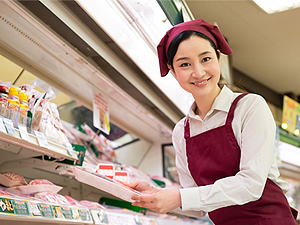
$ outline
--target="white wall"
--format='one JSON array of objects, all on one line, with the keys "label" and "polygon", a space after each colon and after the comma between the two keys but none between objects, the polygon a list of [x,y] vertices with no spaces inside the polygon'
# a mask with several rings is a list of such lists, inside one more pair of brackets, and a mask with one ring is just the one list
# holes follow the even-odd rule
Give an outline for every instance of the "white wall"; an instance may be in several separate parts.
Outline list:
[{"label": "white wall", "polygon": [[163,176],[162,148],[161,144],[171,143],[171,140],[166,141],[162,142],[149,143],[142,140],[133,143],[116,150],[116,153],[118,162],[122,163],[126,165],[131,165],[135,166],[140,170],[147,174],[154,175]]}]

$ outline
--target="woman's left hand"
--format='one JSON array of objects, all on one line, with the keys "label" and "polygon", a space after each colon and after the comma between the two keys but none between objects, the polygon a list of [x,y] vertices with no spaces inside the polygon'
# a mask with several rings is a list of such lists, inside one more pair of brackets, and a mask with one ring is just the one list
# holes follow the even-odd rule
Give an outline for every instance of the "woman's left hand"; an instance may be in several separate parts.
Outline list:
[{"label": "woman's left hand", "polygon": [[173,210],[174,209],[181,206],[181,199],[179,189],[171,188],[161,188],[163,189],[158,189],[155,193],[139,195],[133,195],[132,198],[135,202],[132,203],[132,205],[147,208],[154,211],[161,213],[166,213]]}]

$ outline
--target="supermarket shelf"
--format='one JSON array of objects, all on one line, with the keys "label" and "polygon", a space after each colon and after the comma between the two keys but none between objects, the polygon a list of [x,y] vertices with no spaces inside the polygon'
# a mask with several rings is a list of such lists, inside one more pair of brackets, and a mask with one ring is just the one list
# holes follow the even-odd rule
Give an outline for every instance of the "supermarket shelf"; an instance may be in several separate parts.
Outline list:
[{"label": "supermarket shelf", "polygon": [[[73,156],[71,156],[68,152],[67,148],[61,145],[48,141],[49,148],[42,147],[38,145],[38,141],[36,137],[30,134],[28,134],[29,138],[29,141],[24,140],[20,138],[20,136],[19,132],[16,128],[15,131],[17,135],[15,136],[7,134],[0,132],[0,149],[5,150],[9,152],[15,154],[10,154],[13,159],[25,158],[37,156],[42,155],[46,155],[54,158],[61,159],[77,160],[77,157]],[[8,158],[5,158],[5,161],[9,160],[9,156]]]},{"label": "supermarket shelf", "polygon": [[93,224],[93,220],[90,213],[89,209],[85,207],[68,206],[50,203],[46,203],[33,200],[27,200],[4,196],[0,196],[0,224],[2,220],[9,221],[22,221],[41,223],[46,223],[69,224]]}]

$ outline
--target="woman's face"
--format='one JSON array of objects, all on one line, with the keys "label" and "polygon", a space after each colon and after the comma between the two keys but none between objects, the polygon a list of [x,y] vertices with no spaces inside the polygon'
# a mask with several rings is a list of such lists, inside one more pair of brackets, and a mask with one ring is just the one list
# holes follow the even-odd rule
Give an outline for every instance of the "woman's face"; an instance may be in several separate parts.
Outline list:
[{"label": "woman's face", "polygon": [[215,51],[208,41],[200,37],[193,35],[188,39],[183,41],[179,44],[178,49],[174,57],[173,62],[173,69],[169,67],[172,71],[176,77],[181,87],[192,94],[194,98],[201,97],[218,92],[220,91],[218,84],[220,77],[220,69],[219,64],[220,62],[217,56]]}]

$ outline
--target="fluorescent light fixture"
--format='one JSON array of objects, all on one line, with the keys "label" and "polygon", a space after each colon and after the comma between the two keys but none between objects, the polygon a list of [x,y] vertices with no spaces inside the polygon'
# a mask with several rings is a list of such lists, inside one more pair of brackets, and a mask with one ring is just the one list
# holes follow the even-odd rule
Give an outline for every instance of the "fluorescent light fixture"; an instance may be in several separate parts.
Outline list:
[{"label": "fluorescent light fixture", "polygon": [[300,7],[300,0],[254,0],[254,2],[266,12],[269,14],[276,13],[284,11],[289,10]]},{"label": "fluorescent light fixture", "polygon": [[185,115],[187,113],[190,105],[193,101],[192,95],[183,90],[179,85],[176,79],[170,74],[162,79],[160,76],[159,65],[156,51],[156,47],[160,40],[168,29],[172,27],[159,5],[155,0],[146,0],[142,1],[138,0],[132,0],[128,1],[120,0],[103,0],[99,1],[91,0],[76,0],[88,13],[102,28],[136,64],[166,95]]}]

